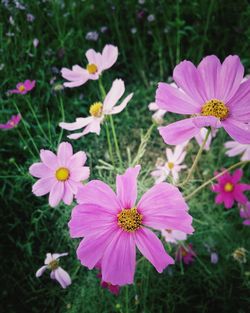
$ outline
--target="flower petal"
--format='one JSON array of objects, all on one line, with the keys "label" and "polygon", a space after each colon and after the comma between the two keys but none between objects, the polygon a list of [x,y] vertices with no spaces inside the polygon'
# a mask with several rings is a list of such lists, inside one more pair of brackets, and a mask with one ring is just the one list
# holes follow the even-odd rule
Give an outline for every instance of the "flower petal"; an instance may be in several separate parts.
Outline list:
[{"label": "flower petal", "polygon": [[84,118],[78,118],[77,117],[76,122],[71,123],[67,123],[63,122],[59,123],[59,126],[64,129],[69,130],[77,130],[82,128],[86,126],[92,122],[93,118],[91,115],[90,117]]},{"label": "flower petal", "polygon": [[203,102],[199,103],[196,102],[187,95],[181,91],[177,88],[165,83],[159,83],[158,86],[156,93],[156,103],[159,108],[166,110],[170,112],[181,114],[191,114],[200,113]]},{"label": "flower petal", "polygon": [[118,49],[117,47],[110,44],[109,45],[105,45],[105,46],[102,52],[102,69],[104,70],[108,69],[113,66],[116,61],[118,57]]},{"label": "flower petal", "polygon": [[54,276],[57,281],[58,281],[62,288],[65,288],[71,284],[71,279],[68,273],[60,267],[59,267],[55,270],[54,271]]},{"label": "flower petal", "polygon": [[181,193],[178,188],[170,184],[166,183],[161,183],[154,186],[147,191],[142,197],[137,206],[139,212],[144,216],[142,221],[143,225],[151,227],[157,229],[166,229],[179,230],[185,232],[189,234],[193,232],[192,221],[192,217],[187,213],[188,207]]},{"label": "flower petal", "polygon": [[73,200],[73,196],[74,194],[72,192],[71,188],[68,183],[67,180],[64,184],[64,191],[63,198],[62,198],[64,203],[67,205],[71,205],[71,204]]},{"label": "flower petal", "polygon": [[90,171],[89,167],[81,167],[70,171],[70,179],[71,179],[78,182],[81,181],[88,179],[89,175],[90,175]]},{"label": "flower petal", "polygon": [[113,81],[112,86],[110,90],[106,96],[103,103],[103,109],[104,113],[109,113],[113,107],[117,103],[124,93],[125,92],[125,88],[124,81],[121,79],[117,79]]},{"label": "flower petal", "polygon": [[40,149],[40,157],[43,163],[48,167],[53,170],[55,170],[58,166],[58,162],[57,157],[54,153],[49,150]]},{"label": "flower petal", "polygon": [[123,209],[129,209],[133,207],[134,207],[137,197],[137,178],[139,174],[141,168],[139,164],[133,168],[128,168],[124,174],[122,175],[117,175],[116,180],[116,188],[117,196],[121,203]]},{"label": "flower petal", "polygon": [[49,177],[54,176],[54,171],[53,171],[44,164],[42,163],[33,163],[29,168],[29,172],[32,176],[40,178],[45,177]]},{"label": "flower petal", "polygon": [[46,271],[47,267],[45,264],[44,266],[43,266],[39,269],[37,271],[35,275],[37,278],[39,277]]},{"label": "flower petal", "polygon": [[78,168],[84,166],[85,162],[86,164],[87,157],[85,152],[81,151],[80,151],[76,153],[71,157],[68,165],[70,169]]},{"label": "flower petal", "polygon": [[124,99],[120,105],[113,107],[110,113],[108,114],[114,115],[112,114],[117,114],[121,112],[126,107],[128,103],[131,99],[133,97],[133,93],[130,94]]},{"label": "flower petal", "polygon": [[193,122],[193,118],[189,118],[187,119],[181,120],[163,127],[158,128],[159,132],[163,139],[166,144],[173,145],[181,144],[188,140],[192,138],[200,132],[200,128],[197,127]]},{"label": "flower petal", "polygon": [[64,194],[64,182],[59,182],[58,180],[52,187],[49,196],[49,203],[51,207],[56,207],[62,199]]},{"label": "flower petal", "polygon": [[227,119],[221,122],[222,124],[222,125],[226,131],[233,139],[242,144],[250,144],[250,126],[246,124],[238,122],[230,118]]},{"label": "flower petal", "polygon": [[47,178],[42,178],[37,181],[32,187],[32,192],[37,196],[42,196],[50,192],[54,184],[56,183],[56,179],[53,177],[45,177]]},{"label": "flower petal", "polygon": [[57,154],[59,162],[58,162],[60,166],[66,166],[70,158],[72,157],[73,153],[73,149],[71,144],[67,142],[61,142],[59,146],[57,152]]},{"label": "flower petal", "polygon": [[113,237],[113,239],[105,251],[102,261],[102,280],[110,283],[113,285],[121,285],[132,284],[134,280],[135,265],[136,259],[136,252],[134,238],[131,234],[121,230]]},{"label": "flower petal", "polygon": [[140,251],[153,265],[160,274],[169,264],[174,264],[174,260],[167,254],[162,243],[159,239],[153,232],[148,229],[144,228],[140,228],[139,230],[135,232],[135,241],[136,245]]}]

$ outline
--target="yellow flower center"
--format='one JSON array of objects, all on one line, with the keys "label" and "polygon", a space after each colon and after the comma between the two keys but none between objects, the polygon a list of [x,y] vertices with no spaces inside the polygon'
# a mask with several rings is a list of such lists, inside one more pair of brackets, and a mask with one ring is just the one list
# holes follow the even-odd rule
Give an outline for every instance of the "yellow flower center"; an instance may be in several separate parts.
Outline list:
[{"label": "yellow flower center", "polygon": [[90,107],[89,112],[92,116],[96,117],[100,117],[102,115],[102,111],[103,105],[101,102],[97,102],[93,103]]},{"label": "yellow flower center", "polygon": [[168,162],[167,164],[170,170],[172,170],[174,167],[174,163],[172,162]]},{"label": "yellow flower center", "polygon": [[49,269],[54,270],[56,270],[59,266],[59,262],[56,260],[52,260],[48,265]]},{"label": "yellow flower center", "polygon": [[228,182],[228,183],[225,184],[224,189],[226,192],[231,192],[234,188],[233,184]]},{"label": "yellow flower center", "polygon": [[61,181],[65,181],[69,178],[70,174],[69,170],[66,168],[63,167],[59,168],[56,172],[55,177],[56,175],[57,180]]},{"label": "yellow flower center", "polygon": [[19,92],[20,90],[21,92],[25,90],[25,86],[24,85],[20,85],[18,88]]},{"label": "yellow flower center", "polygon": [[205,116],[213,116],[222,120],[226,118],[228,115],[229,114],[229,110],[225,104],[221,101],[216,99],[214,99],[207,101],[202,107],[201,114]]},{"label": "yellow flower center", "polygon": [[135,208],[128,209],[124,209],[117,215],[118,219],[118,224],[121,228],[127,232],[132,232],[137,230],[141,227],[143,215],[138,213],[137,210],[137,208],[133,207]]},{"label": "yellow flower center", "polygon": [[98,70],[97,66],[94,64],[88,64],[86,68],[90,75],[91,74],[95,74]]}]

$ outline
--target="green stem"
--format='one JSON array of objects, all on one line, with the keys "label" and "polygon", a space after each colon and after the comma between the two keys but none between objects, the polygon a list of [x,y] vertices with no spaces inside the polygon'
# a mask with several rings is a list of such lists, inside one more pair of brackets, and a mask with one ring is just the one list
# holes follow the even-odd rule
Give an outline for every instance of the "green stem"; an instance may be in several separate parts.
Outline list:
[{"label": "green stem", "polygon": [[250,162],[250,161],[241,161],[231,166],[223,171],[217,175],[213,177],[207,181],[197,188],[187,196],[186,195],[185,200],[187,200],[191,199],[193,195],[194,195],[202,189],[211,183],[215,180],[223,175],[227,172],[239,166],[243,165],[243,166]]},{"label": "green stem", "polygon": [[[59,100],[60,106],[60,107],[62,118],[62,122],[66,121],[65,120],[65,115],[63,103],[61,96]],[[62,127],[58,138],[58,146],[60,143],[62,138],[63,132],[63,130]]]},{"label": "green stem", "polygon": [[[29,138],[33,145],[38,155],[39,155],[39,151],[37,146],[34,141],[33,138],[30,133],[27,126],[26,125],[26,121],[22,116],[22,119],[21,119],[23,123],[26,133],[28,134]],[[16,103],[14,101],[14,105],[19,114],[21,114],[21,113]]]},{"label": "green stem", "polygon": [[208,129],[207,132],[206,136],[195,158],[194,163],[193,163],[191,168],[185,180],[181,183],[176,186],[180,187],[183,187],[190,179],[197,165],[202,153],[209,136],[211,131],[211,129]]},{"label": "green stem", "polygon": [[26,141],[23,136],[21,132],[17,129],[17,132],[23,142],[27,147],[29,151],[34,158],[36,158],[36,157],[32,151],[29,146],[26,142]]},{"label": "green stem", "polygon": [[49,138],[48,137],[44,131],[41,125],[35,112],[31,104],[29,99],[27,98],[26,97],[28,105],[31,112],[33,116],[37,123],[39,129],[44,137],[45,139],[46,137],[49,142]]},{"label": "green stem", "polygon": [[105,125],[107,140],[108,144],[108,148],[110,159],[112,163],[112,164],[114,167],[115,169],[114,162],[113,151],[110,138],[109,128],[107,123],[106,121]]},{"label": "green stem", "polygon": [[122,167],[122,160],[120,151],[117,138],[115,129],[113,119],[111,115],[109,116],[111,127],[112,132],[115,145],[115,148],[116,152],[119,162],[120,167]]}]

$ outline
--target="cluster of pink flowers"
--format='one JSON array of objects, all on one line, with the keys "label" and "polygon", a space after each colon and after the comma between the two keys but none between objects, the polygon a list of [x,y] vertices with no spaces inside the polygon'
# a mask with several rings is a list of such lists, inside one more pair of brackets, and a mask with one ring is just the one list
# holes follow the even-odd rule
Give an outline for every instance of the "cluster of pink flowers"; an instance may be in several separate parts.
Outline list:
[{"label": "cluster of pink flowers", "polygon": [[[68,225],[71,238],[82,238],[76,252],[81,264],[91,270],[98,269],[101,286],[118,296],[120,287],[134,282],[137,249],[155,268],[160,273],[168,266],[174,264],[174,259],[165,250],[164,241],[175,246],[175,261],[191,264],[197,256],[191,243],[186,242],[188,235],[193,233],[192,220],[187,202],[178,188],[180,171],[188,168],[184,162],[190,140],[194,137],[201,148],[208,150],[219,128],[224,128],[234,141],[225,142],[226,154],[231,157],[241,154],[242,161],[250,160],[250,79],[244,79],[244,69],[238,56],[228,56],[222,64],[217,57],[212,55],[203,59],[197,67],[185,60],[176,66],[173,73],[174,84],[159,83],[155,101],[149,104],[149,110],[154,111],[153,120],[158,124],[163,124],[164,115],[172,113],[190,115],[190,117],[159,128],[159,132],[166,144],[175,145],[173,149],[166,147],[166,160],[158,160],[151,175],[155,180],[155,184],[141,196],[140,200],[137,199],[137,180],[141,169],[140,165],[124,169],[124,173],[116,176],[116,192],[102,180],[89,180],[91,170],[86,165],[87,157],[84,151],[73,152],[72,144],[65,142],[60,142],[56,153],[46,149],[40,149],[40,161],[30,166],[29,173],[38,180],[33,184],[32,191],[38,197],[48,194],[49,205],[54,208],[62,202],[69,206],[76,200]],[[70,139],[78,139],[90,133],[100,134],[101,126],[108,119],[124,110],[134,94],[129,94],[119,103],[125,92],[125,85],[123,79],[114,79],[110,91],[106,94],[101,84],[102,98],[90,105],[88,117],[77,117],[73,123],[61,122],[58,126],[69,131],[82,130],[67,136]],[[118,58],[118,48],[109,44],[103,48],[102,53],[90,49],[86,52],[87,66],[73,65],[72,69],[62,68],[61,75],[67,80],[63,86],[71,88],[80,86],[91,80],[99,80],[104,71],[112,67]],[[215,200],[217,204],[224,203],[225,208],[231,208],[235,202],[240,204],[240,214],[244,225],[250,225],[250,204],[244,192],[250,190],[250,184],[240,183],[243,173],[243,169],[238,169],[231,175],[227,170],[223,174],[215,173],[218,182],[212,186],[212,191],[217,193]],[[68,273],[59,266],[59,258],[68,254],[48,253],[43,265],[35,274],[39,278],[47,268],[51,270],[50,277],[65,288],[71,284],[71,279]],[[35,86],[35,81],[27,80],[17,84],[16,89],[10,90],[8,94],[28,94]],[[0,124],[0,129],[9,129],[15,127],[22,120],[19,114],[5,124]],[[218,255],[213,250],[210,261],[215,264],[218,262]],[[164,240],[161,241],[153,230],[160,231]],[[173,185],[164,181],[170,179]],[[210,134],[207,127],[211,128]]]}]

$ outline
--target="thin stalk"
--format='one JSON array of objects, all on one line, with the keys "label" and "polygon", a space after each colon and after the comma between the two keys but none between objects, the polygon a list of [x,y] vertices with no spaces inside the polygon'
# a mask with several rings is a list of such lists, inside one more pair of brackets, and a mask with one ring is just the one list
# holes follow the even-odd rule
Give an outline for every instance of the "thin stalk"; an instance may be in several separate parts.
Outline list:
[{"label": "thin stalk", "polygon": [[[66,121],[65,120],[65,115],[63,103],[61,96],[59,99],[60,107],[62,118],[62,122]],[[62,127],[58,138],[58,146],[60,143],[62,138],[63,132],[63,130]]]},{"label": "thin stalk", "polygon": [[106,135],[107,136],[108,148],[110,159],[114,168],[115,168],[114,163],[113,151],[110,138],[109,128],[107,123],[105,123]]},{"label": "thin stalk", "polygon": [[185,180],[181,183],[176,186],[180,187],[183,187],[190,179],[197,165],[202,153],[209,136],[211,131],[211,129],[208,129],[206,136],[195,158],[194,163],[193,163],[191,168]]},{"label": "thin stalk", "polygon": [[191,199],[193,195],[194,195],[208,185],[218,178],[225,174],[227,172],[233,169],[242,165],[244,166],[248,163],[250,163],[250,161],[241,161],[231,166],[223,171],[217,175],[213,177],[207,181],[197,188],[187,196],[186,195],[185,200],[187,200]]},{"label": "thin stalk", "polygon": [[111,126],[111,128],[112,132],[115,145],[115,148],[116,152],[119,162],[120,167],[122,167],[122,160],[120,151],[117,138],[115,129],[113,119],[111,115],[110,114],[109,118]]},{"label": "thin stalk", "polygon": [[34,110],[31,104],[29,99],[27,97],[26,99],[28,100],[26,100],[30,110],[34,118],[35,119],[39,129],[44,137],[45,138],[49,141],[49,139],[47,135],[43,129]]},{"label": "thin stalk", "polygon": [[178,25],[176,37],[176,63],[177,65],[180,61],[180,40],[181,40],[179,24],[180,18],[180,7],[179,0],[177,0],[176,6],[176,10],[177,20]]},{"label": "thin stalk", "polygon": [[23,136],[21,132],[17,129],[17,132],[23,142],[27,147],[29,151],[34,158],[36,158],[36,157],[32,151],[29,146],[26,142],[26,141]]},{"label": "thin stalk", "polygon": [[[23,123],[26,133],[28,134],[29,138],[33,145],[38,155],[39,155],[39,150],[33,139],[33,138],[26,125],[26,122],[24,118],[22,116],[22,119],[21,119]],[[16,103],[14,101],[14,105],[19,114],[21,114],[21,113]]]}]

